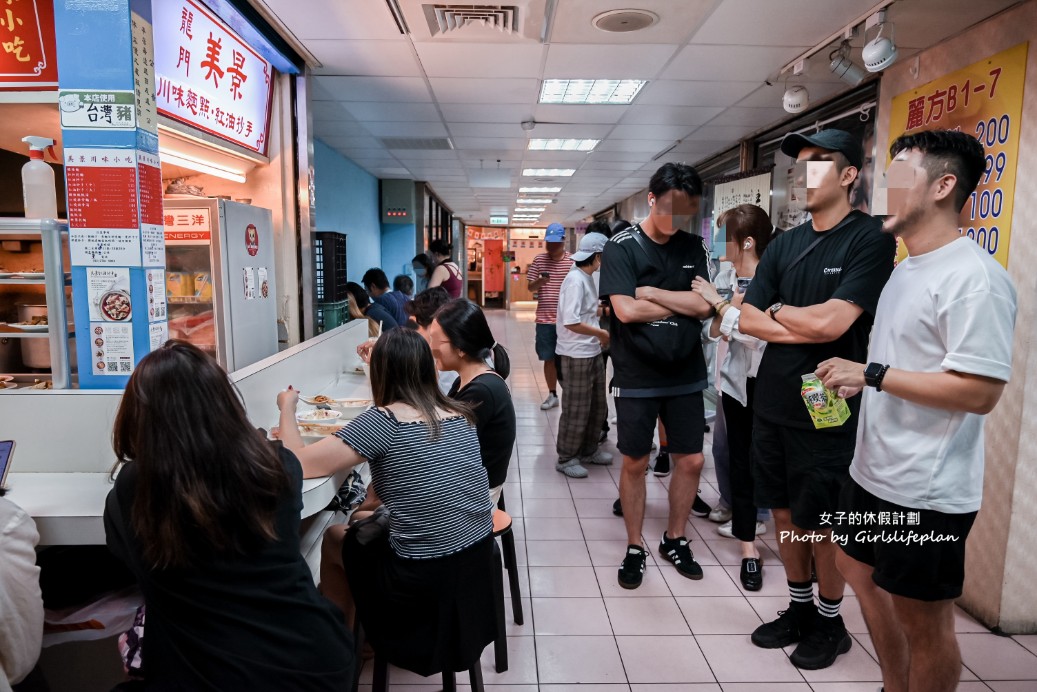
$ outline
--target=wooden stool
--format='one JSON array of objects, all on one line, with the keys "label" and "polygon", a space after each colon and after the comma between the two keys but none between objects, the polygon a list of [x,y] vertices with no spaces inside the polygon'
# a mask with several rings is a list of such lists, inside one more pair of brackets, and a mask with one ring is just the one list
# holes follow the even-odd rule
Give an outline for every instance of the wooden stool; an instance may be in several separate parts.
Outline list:
[{"label": "wooden stool", "polygon": [[498,504],[498,509],[494,515],[493,536],[501,538],[504,565],[508,572],[511,595],[514,623],[520,626],[524,624],[514,534],[511,528],[511,517],[505,512],[505,500],[502,492]]}]

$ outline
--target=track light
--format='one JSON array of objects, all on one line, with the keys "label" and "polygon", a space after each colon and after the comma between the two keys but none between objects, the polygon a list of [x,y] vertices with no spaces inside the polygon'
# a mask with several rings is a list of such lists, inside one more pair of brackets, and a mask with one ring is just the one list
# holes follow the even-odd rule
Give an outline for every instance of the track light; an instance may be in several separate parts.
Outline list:
[{"label": "track light", "polygon": [[866,76],[865,72],[850,59],[850,44],[848,40],[843,40],[838,48],[829,55],[831,61],[829,67],[832,73],[844,81],[852,86],[856,86],[860,84]]},{"label": "track light", "polygon": [[[866,69],[870,72],[880,72],[892,65],[897,60],[898,51],[894,42],[895,28],[891,21],[887,23],[885,9],[870,17],[865,31],[872,26],[878,25],[879,30],[875,37],[864,46],[862,53],[862,58]],[[883,33],[887,25],[889,29],[889,37],[884,36]]]},{"label": "track light", "polygon": [[783,107],[786,112],[795,114],[805,111],[809,105],[809,94],[807,88],[801,85],[794,85],[787,88],[783,97]]}]

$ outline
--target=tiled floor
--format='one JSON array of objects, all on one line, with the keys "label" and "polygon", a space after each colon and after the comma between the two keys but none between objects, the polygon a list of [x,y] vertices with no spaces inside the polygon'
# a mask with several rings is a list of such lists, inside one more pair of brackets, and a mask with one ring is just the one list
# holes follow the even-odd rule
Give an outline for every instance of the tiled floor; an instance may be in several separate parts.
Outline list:
[{"label": "tiled floor", "polygon": [[[643,586],[631,592],[619,587],[615,576],[625,548],[624,523],[610,512],[617,493],[618,463],[612,467],[591,467],[589,478],[569,480],[554,470],[554,439],[560,410],[541,412],[538,406],[547,394],[533,348],[533,314],[528,312],[509,313],[489,312],[493,333],[509,350],[512,361],[511,385],[518,417],[518,440],[504,496],[514,519],[525,621],[522,627],[509,623],[509,671],[498,676],[493,669],[492,646],[482,657],[486,689],[502,692],[562,692],[876,692],[881,677],[856,599],[848,592],[842,610],[855,645],[828,670],[800,671],[788,661],[788,651],[758,649],[749,642],[750,631],[788,605],[788,597],[771,526],[761,542],[765,579],[764,590],[748,596],[738,582],[739,555],[736,542],[718,536],[712,522],[692,517],[687,534],[706,576],[700,582],[684,579],[667,563],[650,556]],[[964,662],[959,692],[1032,692],[1037,690],[1037,636],[997,637],[959,609],[957,624]],[[667,480],[649,476],[644,539],[653,556],[665,525]],[[391,677],[394,691],[430,692],[442,687],[438,675],[426,679],[395,669]],[[707,459],[701,494],[711,505],[718,497],[707,438]],[[370,665],[363,671],[361,690],[370,690]],[[614,431],[604,449],[614,452]],[[467,682],[467,675],[458,674],[458,682]]]}]

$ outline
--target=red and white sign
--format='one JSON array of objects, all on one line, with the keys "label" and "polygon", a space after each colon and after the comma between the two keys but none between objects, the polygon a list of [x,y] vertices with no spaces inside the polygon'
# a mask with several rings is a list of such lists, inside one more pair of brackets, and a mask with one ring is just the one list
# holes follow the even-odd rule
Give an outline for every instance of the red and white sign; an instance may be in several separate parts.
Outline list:
[{"label": "red and white sign", "polygon": [[211,243],[211,234],[210,213],[208,208],[203,207],[195,209],[174,209],[166,211],[164,215],[164,223],[165,241],[167,245],[203,245]]},{"label": "red and white sign", "polygon": [[245,233],[245,243],[248,254],[253,257],[256,256],[259,250],[259,238],[256,226],[252,224],[248,224]]},{"label": "red and white sign", "polygon": [[192,0],[152,0],[153,14],[156,86],[156,101],[159,113],[262,154],[266,153],[272,86],[272,66],[199,2]]},{"label": "red and white sign", "polygon": [[0,0],[0,91],[53,90],[57,88],[57,67],[53,0]]}]

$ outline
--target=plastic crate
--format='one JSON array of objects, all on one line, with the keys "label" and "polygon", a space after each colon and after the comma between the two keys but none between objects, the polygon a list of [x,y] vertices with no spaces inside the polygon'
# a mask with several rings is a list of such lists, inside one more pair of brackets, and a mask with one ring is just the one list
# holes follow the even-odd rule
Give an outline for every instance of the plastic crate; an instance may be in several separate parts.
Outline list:
[{"label": "plastic crate", "polygon": [[350,320],[348,309],[349,300],[342,300],[342,301],[323,303],[318,303],[316,307],[316,333],[320,334],[333,329],[344,324]]},{"label": "plastic crate", "polygon": [[315,260],[316,298],[317,303],[337,303],[347,299],[346,285],[348,281],[346,258],[346,235],[334,232],[316,232],[314,246]]}]

